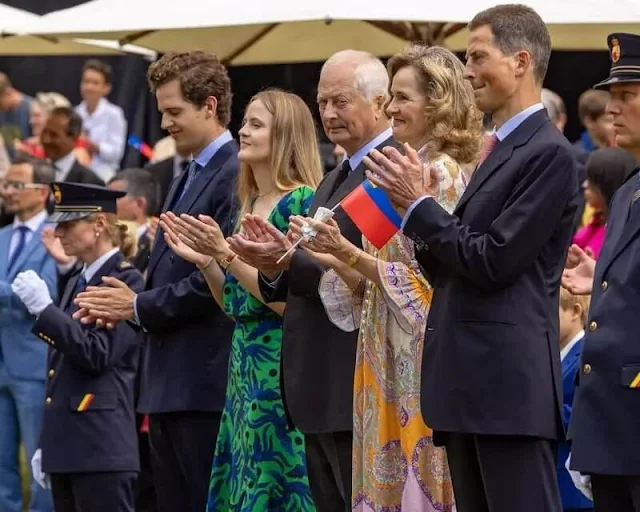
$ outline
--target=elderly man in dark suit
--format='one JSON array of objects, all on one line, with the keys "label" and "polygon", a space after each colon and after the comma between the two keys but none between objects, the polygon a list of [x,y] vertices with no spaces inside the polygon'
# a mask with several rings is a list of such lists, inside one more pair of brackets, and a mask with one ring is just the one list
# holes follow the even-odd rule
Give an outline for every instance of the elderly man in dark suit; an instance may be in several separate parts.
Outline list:
[{"label": "elderly man in dark suit", "polygon": [[82,134],[82,119],[73,109],[66,107],[58,107],[49,114],[41,135],[41,139],[45,155],[52,163],[56,172],[56,181],[101,185],[105,185],[103,181],[91,170],[78,163],[73,153],[74,149],[79,138]]},{"label": "elderly man in dark suit", "polygon": [[[571,248],[562,284],[575,294],[593,293],[569,433],[572,443],[571,468],[589,477],[596,512],[640,512],[640,452],[638,448],[638,433],[640,429],[640,358],[638,300],[640,285],[640,168],[636,168],[615,195],[609,210],[606,236],[597,264],[575,245]],[[613,117],[617,146],[626,149],[640,162],[640,36],[628,34],[611,34],[608,39],[612,65],[609,78],[595,87],[612,93],[608,111]],[[590,487],[583,479],[583,486]]]},{"label": "elderly man in dark suit", "polygon": [[[210,471],[225,397],[227,370],[233,324],[216,304],[200,270],[177,256],[168,248],[162,233],[157,232],[147,271],[145,290],[136,294],[123,285],[79,295],[78,303],[89,316],[86,322],[97,318],[108,323],[123,321],[134,322],[147,332],[147,354],[143,370],[139,412],[150,415],[149,429],[153,472],[160,512],[202,512],[206,507]],[[194,154],[188,170],[172,183],[163,211],[212,216],[226,234],[230,234],[238,166],[237,154],[238,146],[227,129],[231,111],[231,87],[226,68],[212,55],[199,51],[166,54],[149,68],[148,79],[163,116],[162,126],[171,133],[182,152]]]},{"label": "elderly man in dark suit", "polygon": [[421,407],[426,423],[434,429],[435,441],[446,446],[458,512],[561,512],[555,465],[557,439],[565,435],[561,418],[562,395],[560,361],[558,351],[558,291],[566,254],[575,226],[578,190],[574,154],[570,144],[551,123],[539,100],[551,49],[551,40],[544,22],[531,8],[519,5],[500,5],[477,14],[471,22],[467,59],[467,77],[473,86],[479,108],[491,114],[497,130],[454,213],[450,215],[435,202],[439,185],[436,175],[423,184],[423,171],[414,154],[374,154],[368,162],[371,180],[386,190],[404,214],[403,231],[417,243],[417,258],[435,289],[423,351]]},{"label": "elderly man in dark suit", "polygon": [[[275,263],[290,245],[284,237],[262,243],[235,236],[233,244],[234,251],[260,269],[260,289],[265,299],[272,302],[286,300],[282,356],[285,402],[288,413],[293,422],[305,435],[309,478],[314,501],[319,512],[351,511],[351,467],[353,416],[353,386],[357,332],[344,332],[330,322],[319,297],[318,286],[324,268],[309,257],[304,250],[295,251],[279,268]],[[347,50],[334,55],[326,61],[322,69],[318,86],[318,103],[324,130],[331,142],[345,148],[346,156],[338,168],[328,173],[317,189],[311,209],[311,216],[320,206],[332,208],[364,180],[363,158],[370,150],[396,144],[391,137],[390,125],[384,111],[388,93],[389,79],[384,65],[369,53]],[[339,209],[334,217],[344,236],[357,246],[361,246],[361,234],[344,212]]]}]

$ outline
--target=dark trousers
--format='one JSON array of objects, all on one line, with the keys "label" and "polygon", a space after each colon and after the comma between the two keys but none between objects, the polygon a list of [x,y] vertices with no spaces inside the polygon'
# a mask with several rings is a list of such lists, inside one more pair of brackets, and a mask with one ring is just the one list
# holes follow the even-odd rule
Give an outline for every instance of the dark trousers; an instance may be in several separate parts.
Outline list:
[{"label": "dark trousers", "polygon": [[140,472],[136,483],[135,496],[135,508],[136,512],[157,512],[157,503],[151,463],[151,459],[149,439],[148,433],[139,432],[138,439],[140,462]]},{"label": "dark trousers", "polygon": [[338,512],[351,511],[352,473],[352,448],[353,436],[351,431],[343,432],[305,435],[305,447],[309,480],[312,495],[318,512]]},{"label": "dark trousers", "polygon": [[437,433],[438,442],[442,441],[446,447],[449,465],[458,512],[562,512],[561,503],[556,474],[556,447],[554,442],[531,437],[509,436],[493,436],[451,433]]},{"label": "dark trousers", "polygon": [[55,473],[50,475],[54,508],[55,512],[134,512],[134,487],[137,476],[137,472],[104,472],[102,473]]},{"label": "dark trousers", "polygon": [[640,476],[621,476],[599,475],[591,475],[591,481],[592,491],[594,502],[594,508],[596,512],[640,512]]},{"label": "dark trousers", "polygon": [[162,512],[202,512],[206,510],[211,470],[221,417],[221,412],[176,412],[149,415],[149,433],[152,469],[157,499],[157,511]]}]

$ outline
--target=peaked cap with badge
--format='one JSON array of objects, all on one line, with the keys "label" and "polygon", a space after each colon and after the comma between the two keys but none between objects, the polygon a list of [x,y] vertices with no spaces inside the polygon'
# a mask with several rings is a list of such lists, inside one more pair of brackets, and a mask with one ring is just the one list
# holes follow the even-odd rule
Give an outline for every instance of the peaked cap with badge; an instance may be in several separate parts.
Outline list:
[{"label": "peaked cap with badge", "polygon": [[126,195],[126,192],[112,190],[103,186],[63,182],[55,182],[50,185],[54,201],[53,213],[48,217],[48,222],[57,223],[73,221],[88,217],[96,213],[117,213],[117,199]]},{"label": "peaked cap with badge", "polygon": [[640,35],[624,33],[615,33],[609,35],[607,39],[611,61],[611,66],[609,78],[595,85],[594,88],[599,89],[608,90],[611,85],[619,83],[640,82]]}]

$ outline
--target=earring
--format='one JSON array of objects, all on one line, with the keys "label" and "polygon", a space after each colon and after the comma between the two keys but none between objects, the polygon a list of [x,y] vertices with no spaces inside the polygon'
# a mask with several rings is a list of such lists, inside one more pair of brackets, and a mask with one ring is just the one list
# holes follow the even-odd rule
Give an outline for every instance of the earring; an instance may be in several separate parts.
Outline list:
[{"label": "earring", "polygon": [[100,233],[96,231],[95,233],[95,237],[98,238],[100,234],[98,234]]}]

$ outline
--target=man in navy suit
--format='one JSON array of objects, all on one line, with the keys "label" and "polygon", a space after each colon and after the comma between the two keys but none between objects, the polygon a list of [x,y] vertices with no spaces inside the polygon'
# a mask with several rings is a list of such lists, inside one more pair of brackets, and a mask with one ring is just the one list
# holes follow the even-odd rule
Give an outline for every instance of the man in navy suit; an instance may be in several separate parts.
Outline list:
[{"label": "man in navy suit", "polygon": [[[128,321],[138,324],[148,335],[138,412],[149,414],[152,467],[160,512],[202,512],[206,507],[210,472],[226,389],[228,360],[233,324],[216,304],[199,268],[173,254],[160,231],[156,236],[148,266],[145,291],[136,294],[122,284],[117,287],[81,295],[78,302],[90,315],[88,321],[97,318],[108,323]],[[204,214],[213,217],[226,235],[230,234],[238,168],[237,145],[227,128],[231,111],[231,86],[226,70],[214,56],[200,51],[166,54],[149,68],[148,79],[162,113],[162,125],[174,138],[181,153],[193,154],[188,170],[173,181],[163,210],[194,215]]]},{"label": "man in navy suit", "polygon": [[[640,512],[640,450],[638,446],[640,427],[640,344],[638,338],[640,319],[638,312],[640,280],[640,172],[636,168],[614,195],[608,214],[606,236],[597,264],[575,245],[571,248],[562,284],[575,294],[592,294],[587,334],[584,342],[581,365],[569,433],[572,442],[571,469],[589,476],[596,512]],[[640,35],[612,34],[607,38],[612,64],[609,78],[594,87],[609,90],[612,96],[607,110],[613,115],[617,146],[627,150],[640,161]]]},{"label": "man in navy suit", "polygon": [[[49,195],[49,185],[54,179],[54,170],[47,162],[20,158],[10,167],[2,186],[7,210],[16,215],[12,224],[0,230],[0,508],[1,512],[20,512],[22,499],[19,465],[19,445],[21,441],[26,449],[27,460],[31,460],[37,448],[45,405],[45,394],[47,375],[47,346],[31,333],[34,319],[11,289],[11,283],[18,273],[27,270],[35,270],[47,284],[53,297],[56,291],[56,267],[41,241],[41,235],[48,213],[46,209]],[[50,512],[52,508],[50,493],[39,486],[32,479],[30,512]]]},{"label": "man in navy suit", "polygon": [[562,402],[560,360],[558,352],[558,297],[561,273],[577,219],[578,189],[573,149],[550,121],[539,99],[551,49],[550,35],[540,16],[527,6],[504,4],[482,11],[471,20],[466,73],[482,112],[491,112],[496,131],[453,214],[449,214],[435,202],[440,184],[436,176],[425,176],[416,154],[408,148],[406,158],[393,149],[370,155],[368,176],[388,193],[404,216],[403,231],[416,243],[416,256],[434,290],[423,351],[421,406],[425,422],[434,429],[434,442],[446,446],[458,512],[557,512],[561,510],[556,474],[556,440],[565,436],[560,414]]},{"label": "man in navy suit", "polygon": [[[569,427],[576,385],[576,378],[579,370],[583,341],[585,334],[584,327],[588,313],[589,301],[588,296],[575,296],[563,287],[560,291],[559,316],[559,324],[563,395],[563,402],[562,419],[565,430]],[[570,441],[566,440],[559,443],[557,464],[558,480],[562,502],[563,512],[586,512],[593,511],[593,502],[577,489],[566,467],[566,463],[570,452]]]}]

